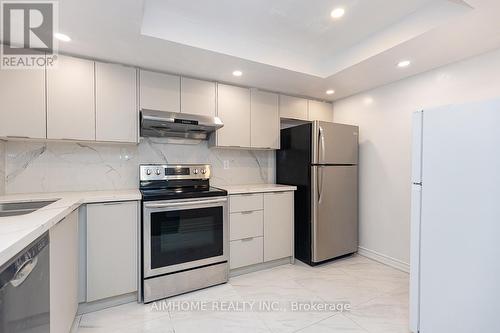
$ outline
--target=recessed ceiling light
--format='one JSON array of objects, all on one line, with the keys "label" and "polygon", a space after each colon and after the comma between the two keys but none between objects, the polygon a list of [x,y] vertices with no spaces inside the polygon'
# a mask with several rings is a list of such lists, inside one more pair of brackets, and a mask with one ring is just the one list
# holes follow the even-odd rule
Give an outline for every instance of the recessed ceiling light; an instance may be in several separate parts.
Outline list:
[{"label": "recessed ceiling light", "polygon": [[54,36],[56,38],[59,40],[66,42],[72,41],[70,40],[72,39],[68,36],[64,34],[60,33],[55,33]]},{"label": "recessed ceiling light", "polygon": [[333,90],[327,90],[326,93],[327,95],[331,95],[335,93],[335,91]]},{"label": "recessed ceiling light", "polygon": [[404,61],[400,61],[397,66],[401,68],[408,67],[411,63],[411,61],[409,60],[402,60]]},{"label": "recessed ceiling light", "polygon": [[238,70],[236,70],[232,72],[233,76],[239,77],[243,75],[242,71]]},{"label": "recessed ceiling light", "polygon": [[332,18],[337,19],[343,17],[345,13],[345,9],[341,8],[337,8],[333,10],[332,9],[331,16]]}]

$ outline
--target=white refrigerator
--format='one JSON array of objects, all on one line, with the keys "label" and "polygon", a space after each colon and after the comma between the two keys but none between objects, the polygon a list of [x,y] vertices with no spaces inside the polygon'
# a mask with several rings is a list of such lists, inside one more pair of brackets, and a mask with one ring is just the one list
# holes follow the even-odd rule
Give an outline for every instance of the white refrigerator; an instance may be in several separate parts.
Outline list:
[{"label": "white refrigerator", "polygon": [[431,333],[445,333],[500,332],[500,100],[449,106],[418,112],[413,115],[413,146],[411,244],[410,304],[410,328],[412,332]]}]

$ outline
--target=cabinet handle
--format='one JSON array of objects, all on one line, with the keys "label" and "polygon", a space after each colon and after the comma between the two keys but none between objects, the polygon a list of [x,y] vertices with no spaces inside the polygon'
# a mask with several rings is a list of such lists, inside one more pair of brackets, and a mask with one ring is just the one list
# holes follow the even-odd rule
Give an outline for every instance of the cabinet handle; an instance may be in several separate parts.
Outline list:
[{"label": "cabinet handle", "polygon": [[15,136],[10,135],[6,136],[7,138],[20,139],[29,139],[29,137],[27,136]]},{"label": "cabinet handle", "polygon": [[246,242],[250,241],[254,239],[254,237],[249,237],[247,238],[241,239],[242,242]]},{"label": "cabinet handle", "polygon": [[241,214],[247,215],[253,213],[253,211],[242,211]]}]

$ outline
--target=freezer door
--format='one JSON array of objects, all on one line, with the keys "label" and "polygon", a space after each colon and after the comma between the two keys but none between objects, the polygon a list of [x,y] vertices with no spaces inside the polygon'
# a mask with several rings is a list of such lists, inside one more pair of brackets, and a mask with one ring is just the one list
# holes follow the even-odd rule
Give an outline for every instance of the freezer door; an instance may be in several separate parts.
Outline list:
[{"label": "freezer door", "polygon": [[411,208],[411,229],[410,268],[410,303],[409,307],[410,313],[410,330],[415,333],[417,333],[419,329],[419,317],[420,295],[420,238],[421,216],[421,209],[422,189],[422,185],[412,185]]},{"label": "freezer door", "polygon": [[416,184],[420,184],[422,181],[422,148],[423,150],[422,141],[423,123],[424,111],[420,111],[413,113],[412,118],[412,174],[412,183]]},{"label": "freezer door", "polygon": [[319,262],[357,251],[358,243],[358,175],[357,166],[312,166],[311,174],[312,192],[312,245],[312,262]]},{"label": "freezer door", "polygon": [[359,130],[357,126],[324,122],[314,121],[312,127],[313,127],[312,134],[312,164],[358,164],[358,138]]}]

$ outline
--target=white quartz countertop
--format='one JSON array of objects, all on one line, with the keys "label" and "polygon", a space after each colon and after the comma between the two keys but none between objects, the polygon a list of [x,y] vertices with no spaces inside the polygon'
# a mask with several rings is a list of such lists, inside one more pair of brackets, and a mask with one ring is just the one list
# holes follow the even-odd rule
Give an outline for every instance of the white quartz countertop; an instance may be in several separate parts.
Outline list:
[{"label": "white quartz countertop", "polygon": [[295,186],[284,185],[278,184],[243,184],[241,185],[234,185],[218,186],[221,188],[227,190],[229,195],[236,194],[259,193],[267,192],[290,191],[294,191],[298,188]]},{"label": "white quartz countertop", "polygon": [[32,213],[17,216],[7,217],[0,217],[0,266],[4,264],[32,242],[42,235],[76,209],[82,204],[93,203],[121,201],[132,201],[141,200],[141,195],[138,189],[132,190],[104,191],[76,192],[45,193],[27,194],[17,194],[0,196],[0,203],[13,202],[29,202],[36,201],[57,200],[57,201]]}]

